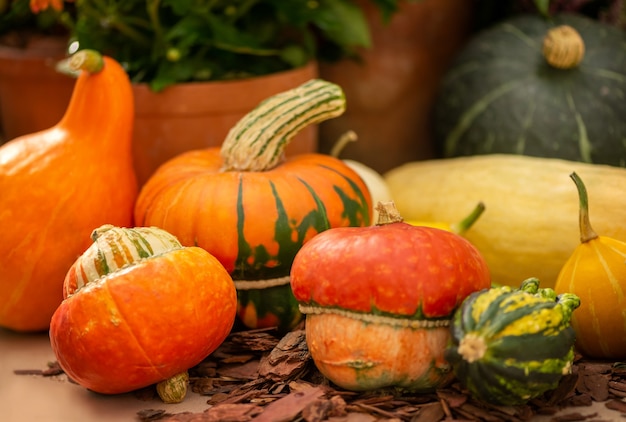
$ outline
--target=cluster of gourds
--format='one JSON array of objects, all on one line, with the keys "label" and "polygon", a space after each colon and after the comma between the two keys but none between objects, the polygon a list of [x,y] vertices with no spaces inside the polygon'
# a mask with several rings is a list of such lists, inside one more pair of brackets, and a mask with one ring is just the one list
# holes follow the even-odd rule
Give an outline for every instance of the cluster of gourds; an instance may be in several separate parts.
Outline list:
[{"label": "cluster of gourds", "polygon": [[[285,158],[284,147],[301,128],[340,115],[346,107],[342,90],[336,85],[318,79],[267,99],[235,125],[220,148],[192,151],[166,162],[138,191],[130,154],[133,111],[130,83],[119,63],[86,50],[72,57],[70,65],[82,70],[65,117],[52,129],[15,139],[0,147],[0,223],[6,235],[0,253],[0,326],[20,331],[50,330],[51,344],[63,369],[82,386],[103,393],[119,393],[154,384],[165,401],[180,401],[184,395],[188,369],[212,353],[227,336],[237,316],[247,328],[278,327],[280,334],[292,329],[306,316],[307,343],[318,369],[335,384],[354,391],[394,386],[418,392],[434,390],[456,376],[477,398],[499,404],[519,404],[555,387],[572,366],[574,346],[589,357],[626,358],[626,226],[620,225],[626,205],[626,169],[554,158],[496,154],[408,163],[383,175],[331,155],[309,154]],[[608,205],[594,210],[594,226],[607,236],[599,236],[589,227],[588,202]],[[460,225],[431,227],[437,222],[463,221]],[[579,194],[576,199],[568,175],[574,180]]]}]

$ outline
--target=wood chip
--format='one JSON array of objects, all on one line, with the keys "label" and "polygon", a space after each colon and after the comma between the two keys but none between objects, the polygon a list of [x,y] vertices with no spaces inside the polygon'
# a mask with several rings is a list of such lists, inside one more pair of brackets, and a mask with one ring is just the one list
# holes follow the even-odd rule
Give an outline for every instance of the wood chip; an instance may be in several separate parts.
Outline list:
[{"label": "wood chip", "polygon": [[[605,405],[607,408],[613,410],[626,414],[626,402],[619,400],[613,399],[606,402]],[[622,416],[626,416],[626,415],[622,415]]]},{"label": "wood chip", "polygon": [[259,367],[259,376],[275,381],[282,381],[296,378],[300,376],[307,367],[311,358],[306,342],[305,330],[298,330],[287,333],[265,358],[262,359]]},{"label": "wood chip", "polygon": [[411,422],[429,422],[438,421],[442,420],[446,416],[444,410],[440,402],[435,402],[422,406],[417,413],[411,420]]},{"label": "wood chip", "polygon": [[292,393],[266,406],[260,415],[254,418],[252,422],[288,422],[293,420],[297,415],[301,413],[303,409],[321,397],[324,393],[322,388],[313,388],[308,390]]},{"label": "wood chip", "polygon": [[[191,393],[207,396],[207,408],[197,413],[187,412],[173,414],[160,409],[147,409],[137,413],[137,418],[142,422],[166,421],[175,422],[219,421],[224,422],[274,422],[296,420],[307,422],[423,422],[458,421],[515,422],[529,421],[535,415],[550,415],[552,422],[568,422],[573,421],[598,422],[597,415],[567,410],[600,402],[616,415],[609,420],[623,419],[626,414],[626,363],[588,360],[577,353],[570,375],[564,376],[556,389],[532,400],[524,406],[493,406],[477,400],[456,380],[430,394],[417,394],[391,388],[364,392],[347,391],[334,385],[317,370],[308,351],[305,333],[302,326],[280,337],[275,329],[252,330],[232,332],[219,348],[202,362],[189,370]],[[64,375],[57,362],[51,362],[42,369],[17,369],[13,372],[18,375],[50,376]],[[154,385],[132,392],[136,398],[150,400],[155,397]],[[65,375],[69,382],[74,382]]]}]

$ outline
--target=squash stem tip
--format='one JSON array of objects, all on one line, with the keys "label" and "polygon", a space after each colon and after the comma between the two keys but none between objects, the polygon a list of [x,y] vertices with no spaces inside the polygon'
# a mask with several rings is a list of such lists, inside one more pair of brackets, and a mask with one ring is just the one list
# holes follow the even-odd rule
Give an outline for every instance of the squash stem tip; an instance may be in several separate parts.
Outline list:
[{"label": "squash stem tip", "polygon": [[455,224],[452,224],[451,228],[453,232],[458,234],[462,234],[469,230],[483,213],[485,210],[485,205],[481,200],[476,206],[469,215],[459,222]]},{"label": "squash stem tip", "polygon": [[71,56],[68,63],[71,70],[77,71],[82,70],[86,71],[90,73],[98,73],[103,69],[104,65],[104,60],[102,55],[97,51],[89,49],[85,49],[77,52]]},{"label": "squash stem tip", "polygon": [[349,130],[340,136],[339,138],[333,146],[330,152],[330,156],[336,158],[340,158],[341,153],[348,143],[358,141],[358,136],[353,130]]},{"label": "squash stem tip", "polygon": [[563,25],[552,28],[547,33],[543,41],[542,52],[547,63],[551,66],[558,69],[571,69],[577,67],[584,58],[585,50],[585,43],[577,30],[568,25]]},{"label": "squash stem tip", "polygon": [[376,209],[379,213],[377,222],[376,223],[377,226],[396,223],[405,221],[397,209],[393,201],[388,201],[386,202],[380,202],[376,205]]},{"label": "squash stem tip", "polygon": [[482,359],[487,351],[487,345],[483,337],[473,333],[469,333],[463,337],[459,343],[458,352],[466,362],[471,363]]},{"label": "squash stem tip", "polygon": [[187,370],[161,382],[156,385],[157,392],[159,396],[164,403],[179,403],[183,401],[187,393],[188,388],[189,376]]}]

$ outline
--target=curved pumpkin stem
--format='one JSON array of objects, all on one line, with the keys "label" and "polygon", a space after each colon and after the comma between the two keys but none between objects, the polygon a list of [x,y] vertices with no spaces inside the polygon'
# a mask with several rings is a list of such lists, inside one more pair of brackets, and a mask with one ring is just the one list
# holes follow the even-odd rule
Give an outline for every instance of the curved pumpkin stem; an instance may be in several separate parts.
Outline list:
[{"label": "curved pumpkin stem", "polygon": [[339,158],[341,153],[348,143],[357,141],[358,137],[356,133],[352,130],[350,130],[340,136],[340,137],[333,146],[330,150],[329,155],[335,158]]},{"label": "curved pumpkin stem", "polygon": [[579,215],[580,237],[581,244],[597,238],[598,238],[598,234],[593,229],[590,223],[588,207],[588,197],[585,185],[578,175],[574,171],[570,176],[573,180],[578,190],[579,200]]},{"label": "curved pumpkin stem", "polygon": [[293,89],[275,95],[263,101],[253,110],[245,116],[231,129],[222,146],[223,171],[263,171],[271,169],[284,160],[284,150],[294,136],[304,127],[341,115],[345,110],[345,95],[338,85],[322,80],[314,79]]}]

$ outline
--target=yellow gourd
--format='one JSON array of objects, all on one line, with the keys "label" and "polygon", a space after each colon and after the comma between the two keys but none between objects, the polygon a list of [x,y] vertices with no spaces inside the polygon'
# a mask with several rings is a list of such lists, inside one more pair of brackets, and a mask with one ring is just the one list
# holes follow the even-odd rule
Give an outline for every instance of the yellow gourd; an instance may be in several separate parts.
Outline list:
[{"label": "yellow gourd", "polygon": [[456,234],[463,235],[475,223],[485,210],[485,205],[480,201],[475,207],[470,214],[458,222],[453,223],[438,221],[426,221],[404,220],[409,224],[416,226],[424,226],[436,228],[452,232]]},{"label": "yellow gourd", "polygon": [[396,205],[406,221],[460,221],[467,211],[467,204],[483,201],[488,209],[463,236],[473,243],[487,260],[494,283],[518,287],[521,280],[533,277],[539,278],[544,286],[553,288],[560,270],[578,243],[578,231],[577,227],[578,203],[568,176],[575,170],[586,182],[592,203],[603,205],[594,210],[594,225],[599,232],[616,239],[626,242],[626,169],[602,165],[527,156],[494,154],[488,155],[419,161],[407,163],[383,174]]},{"label": "yellow gourd", "polygon": [[[572,317],[572,325],[576,334],[576,348],[584,355],[595,358],[608,359],[626,359],[626,243],[606,236],[599,236],[593,229],[590,223],[587,190],[582,180],[575,172],[570,175],[578,188],[580,206],[579,213],[580,243],[560,271],[555,287],[556,293],[570,292],[580,297],[581,305],[579,309]],[[604,203],[601,207],[614,207],[613,203]],[[622,208],[622,213],[626,216],[626,209]]]}]

